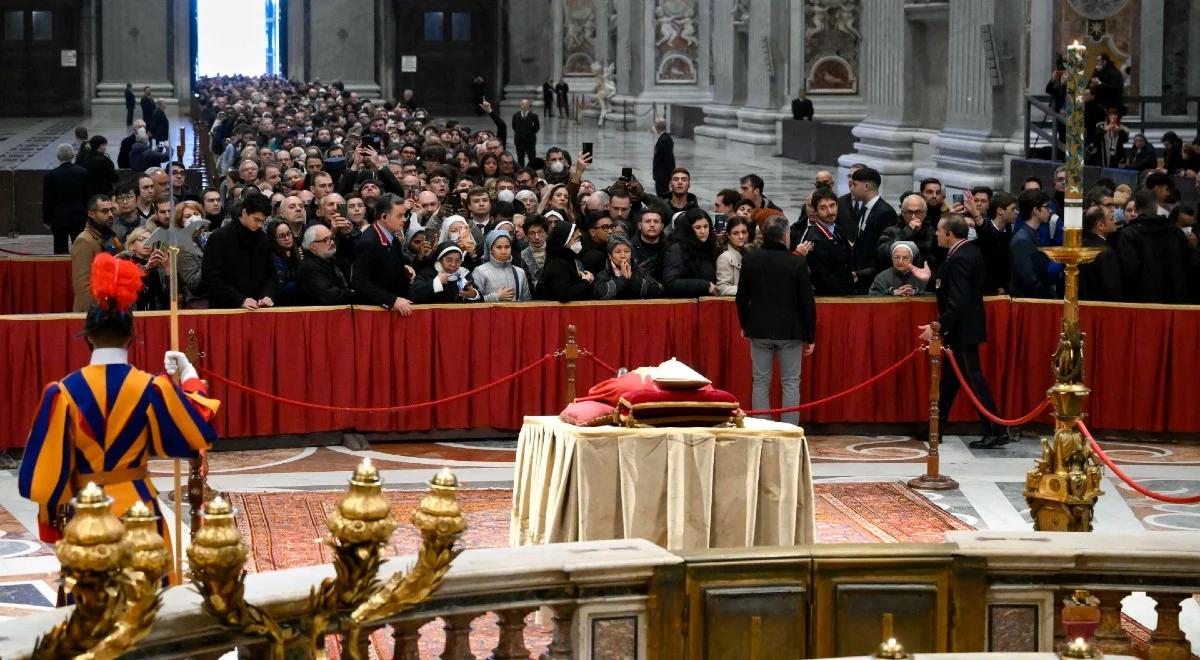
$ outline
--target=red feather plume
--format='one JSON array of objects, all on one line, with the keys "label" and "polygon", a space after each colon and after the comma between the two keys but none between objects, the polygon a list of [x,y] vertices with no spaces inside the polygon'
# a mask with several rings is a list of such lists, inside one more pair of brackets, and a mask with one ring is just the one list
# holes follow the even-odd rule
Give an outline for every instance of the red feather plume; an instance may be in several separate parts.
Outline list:
[{"label": "red feather plume", "polygon": [[92,265],[90,283],[92,294],[98,305],[106,311],[128,311],[136,301],[144,286],[143,273],[139,266],[132,261],[118,259],[107,253],[100,253],[94,260]]}]

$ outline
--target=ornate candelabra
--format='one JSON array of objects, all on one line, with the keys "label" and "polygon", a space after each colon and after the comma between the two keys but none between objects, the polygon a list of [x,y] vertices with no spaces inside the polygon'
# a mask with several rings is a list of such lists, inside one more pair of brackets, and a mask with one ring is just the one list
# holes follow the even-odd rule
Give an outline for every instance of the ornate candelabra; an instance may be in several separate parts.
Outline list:
[{"label": "ornate candelabra", "polygon": [[1079,327],[1078,281],[1079,265],[1093,261],[1102,249],[1082,247],[1082,181],[1085,140],[1084,120],[1085,62],[1086,47],[1076,43],[1068,47],[1066,59],[1069,111],[1067,125],[1067,154],[1064,220],[1064,240],[1062,246],[1041,248],[1051,259],[1065,266],[1065,289],[1062,326],[1059,343],[1051,361],[1056,383],[1047,391],[1054,408],[1055,428],[1052,440],[1042,439],[1042,456],[1028,473],[1025,493],[1036,531],[1091,531],[1093,510],[1100,493],[1100,466],[1076,426],[1091,390],[1083,384],[1084,336]]},{"label": "ornate candelabra", "polygon": [[157,518],[144,503],[138,502],[126,514],[123,524],[111,511],[112,500],[96,484],[89,484],[71,500],[75,513],[64,529],[64,538],[56,543],[56,554],[62,566],[65,593],[74,600],[75,608],[66,620],[37,641],[31,656],[36,659],[73,657],[79,660],[108,660],[118,658],[134,644],[149,634],[160,605],[159,593],[163,577],[171,560],[164,540],[157,530]]},{"label": "ornate candelabra", "polygon": [[261,609],[244,600],[246,547],[235,524],[233,508],[219,496],[204,507],[204,522],[189,550],[193,579],[204,601],[205,609],[224,626],[237,632],[267,639],[271,658],[282,660],[287,650],[303,641],[305,657],[324,659],[324,634],[341,633],[347,638],[343,651],[356,660],[362,658],[359,642],[361,627],[398,614],[422,602],[439,587],[456,553],[453,543],[467,527],[456,500],[457,478],[445,469],[431,481],[431,490],[411,517],[424,538],[415,566],[406,573],[398,573],[380,587],[376,578],[384,549],[396,525],[377,470],[367,458],[353,473],[347,494],[340,500],[328,523],[332,537],[324,541],[334,549],[336,577],[324,581],[309,594],[308,615],[294,625],[280,624]]}]

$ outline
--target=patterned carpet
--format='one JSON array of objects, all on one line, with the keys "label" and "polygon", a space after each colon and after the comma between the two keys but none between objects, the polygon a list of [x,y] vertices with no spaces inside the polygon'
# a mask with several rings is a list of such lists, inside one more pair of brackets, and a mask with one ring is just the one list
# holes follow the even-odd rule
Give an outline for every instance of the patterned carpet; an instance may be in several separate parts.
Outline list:
[{"label": "patterned carpet", "polygon": [[[902,543],[942,542],[945,530],[972,528],[898,482],[877,483],[823,483],[815,485],[817,541],[821,543]],[[251,550],[247,570],[262,571],[332,562],[331,550],[316,541],[327,533],[326,519],[341,495],[341,490],[261,493],[228,493],[228,497],[239,512],[238,525]],[[511,489],[473,489],[460,491],[458,499],[469,526],[460,543],[465,548],[507,547]],[[386,552],[387,556],[415,553],[420,538],[408,520],[425,493],[421,491],[386,491],[399,526]],[[472,623],[472,650],[477,657],[487,657],[499,638],[495,615],[490,613]],[[438,658],[446,642],[441,624],[434,620],[421,629],[421,657]],[[526,645],[536,658],[548,647],[552,630],[536,624],[531,613],[525,632]],[[392,660],[392,635],[390,627],[372,634],[370,657]],[[327,652],[331,658],[342,657],[337,638],[327,638]]]}]

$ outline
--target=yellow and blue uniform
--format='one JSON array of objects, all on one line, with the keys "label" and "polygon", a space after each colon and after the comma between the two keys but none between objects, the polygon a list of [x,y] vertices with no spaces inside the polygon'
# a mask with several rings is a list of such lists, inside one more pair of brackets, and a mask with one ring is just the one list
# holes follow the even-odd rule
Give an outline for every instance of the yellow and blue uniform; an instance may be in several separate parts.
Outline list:
[{"label": "yellow and blue uniform", "polygon": [[[60,510],[67,506],[75,491],[91,481],[104,485],[106,493],[114,499],[113,514],[121,516],[137,501],[147,502],[159,514],[157,495],[145,469],[151,456],[189,459],[210,446],[216,435],[210,422],[220,403],[204,396],[203,382],[194,378],[179,385],[166,375],[155,376],[124,363],[90,365],[46,386],[29,434],[19,476],[19,495],[39,503],[39,534],[48,543],[62,536],[56,525]],[[164,537],[168,531],[160,524]]]}]

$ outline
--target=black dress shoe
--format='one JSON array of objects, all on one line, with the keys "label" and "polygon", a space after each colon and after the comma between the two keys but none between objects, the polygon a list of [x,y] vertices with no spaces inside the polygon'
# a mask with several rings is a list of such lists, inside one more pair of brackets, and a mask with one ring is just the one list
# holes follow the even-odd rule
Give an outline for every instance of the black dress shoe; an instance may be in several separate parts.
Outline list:
[{"label": "black dress shoe", "polygon": [[1012,442],[1006,434],[984,437],[978,440],[970,442],[968,446],[971,448],[986,449],[990,449],[999,448]]}]

